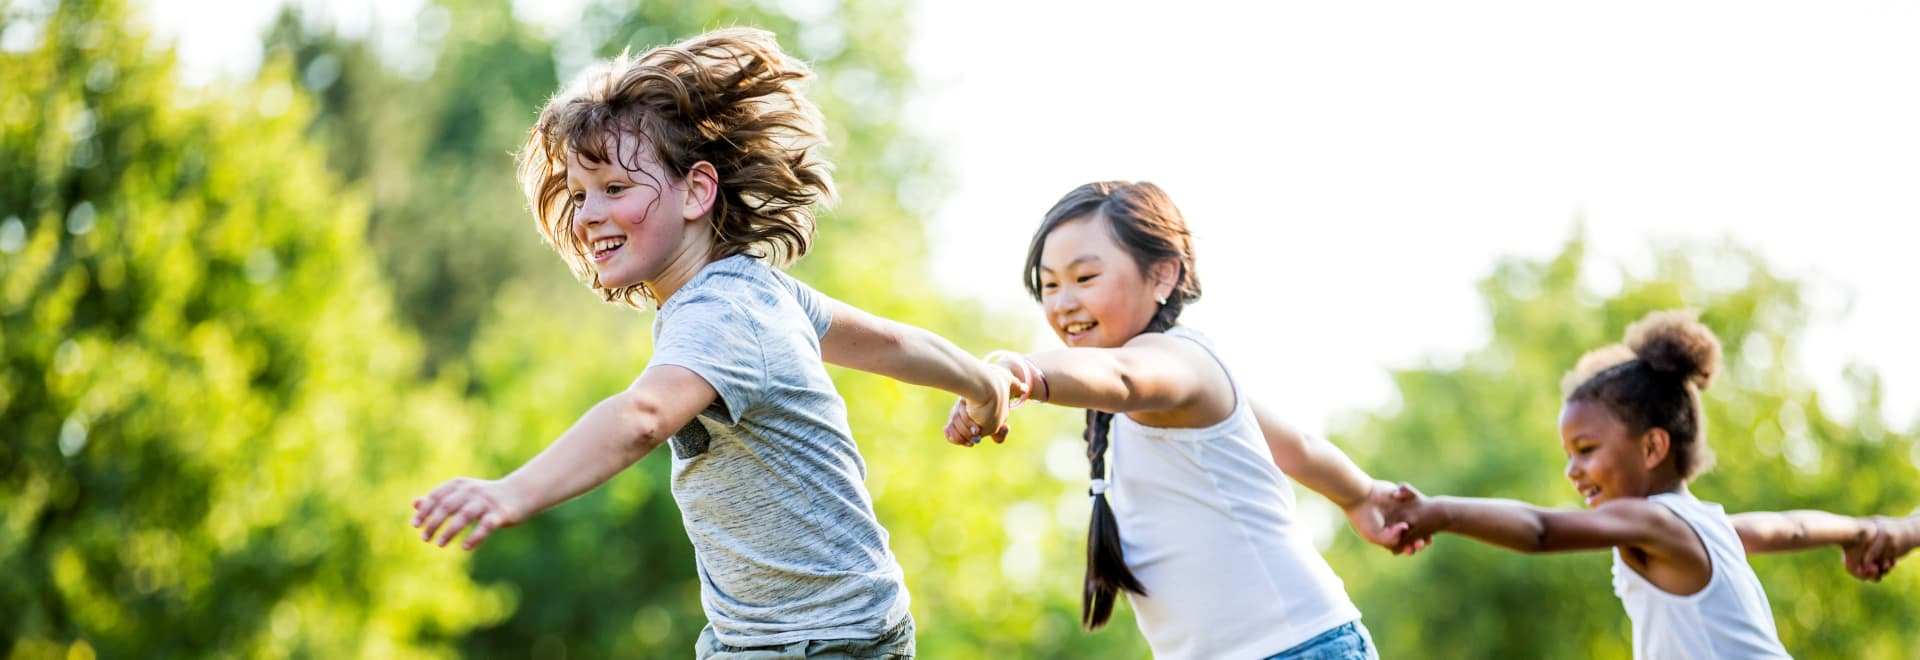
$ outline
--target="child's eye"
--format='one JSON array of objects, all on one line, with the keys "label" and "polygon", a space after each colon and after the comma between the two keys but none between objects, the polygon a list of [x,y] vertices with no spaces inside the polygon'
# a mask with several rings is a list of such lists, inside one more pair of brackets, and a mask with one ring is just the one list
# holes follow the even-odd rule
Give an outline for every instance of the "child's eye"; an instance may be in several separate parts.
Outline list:
[{"label": "child's eye", "polygon": [[585,200],[585,193],[582,191],[577,191],[570,194],[569,200],[572,205],[577,208],[583,205]]},{"label": "child's eye", "polygon": [[1099,274],[1088,274],[1087,275],[1083,275],[1076,278],[1076,283],[1085,283],[1095,278]]},{"label": "child's eye", "polygon": [[618,184],[612,184],[607,187],[608,194],[616,194],[621,191],[626,187]]},{"label": "child's eye", "polygon": [[1576,453],[1583,455],[1588,455],[1593,451],[1594,447],[1592,446],[1585,446],[1576,449]]}]

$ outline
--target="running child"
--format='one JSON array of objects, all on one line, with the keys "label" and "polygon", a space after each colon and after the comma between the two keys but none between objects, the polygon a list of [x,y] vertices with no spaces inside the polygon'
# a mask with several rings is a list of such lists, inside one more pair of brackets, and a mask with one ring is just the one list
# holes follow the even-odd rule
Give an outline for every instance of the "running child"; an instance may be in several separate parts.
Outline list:
[{"label": "running child", "polygon": [[1878,579],[1913,540],[1904,522],[1849,518],[1818,511],[1727,515],[1720,505],[1697,499],[1686,486],[1714,461],[1705,439],[1701,395],[1719,368],[1720,345],[1713,333],[1687,312],[1657,312],[1628,327],[1624,343],[1588,352],[1564,381],[1560,431],[1567,460],[1565,475],[1585,500],[1588,510],[1549,510],[1513,501],[1447,497],[1427,498],[1404,484],[1395,499],[1404,501],[1388,517],[1411,524],[1409,537],[1446,531],[1526,553],[1612,549],[1614,589],[1630,616],[1635,658],[1785,658],[1765,592],[1745,558],[1748,552],[1778,552],[1830,545],[1842,546],[1850,573],[1865,579]]},{"label": "running child", "polygon": [[[1056,203],[1033,236],[1024,272],[1027,289],[1042,305],[1047,322],[1068,347],[1024,356],[1011,354],[997,362],[1017,375],[1030,399],[1086,410],[1093,510],[1083,600],[1083,624],[1094,630],[1109,620],[1116,593],[1126,591],[1140,628],[1157,659],[1374,658],[1378,655],[1341,583],[1296,521],[1290,476],[1339,504],[1364,538],[1388,546],[1421,544],[1382,524],[1380,507],[1392,496],[1393,484],[1375,481],[1326,440],[1301,435],[1248,398],[1210,341],[1198,331],[1177,323],[1183,308],[1201,296],[1191,236],[1181,213],[1161,189],[1149,183],[1103,182],[1079,186]],[[963,401],[952,412],[947,429],[950,441],[965,442],[994,427],[992,420],[974,418]]]},{"label": "running child", "polygon": [[864,483],[866,469],[848,426],[846,405],[823,368],[822,360],[965,396],[968,410],[997,430],[1006,413],[1010,379],[929,332],[876,317],[825,296],[777,269],[808,253],[814,229],[813,205],[831,200],[832,187],[818,112],[796,87],[811,72],[779,49],[770,32],[725,28],[631,58],[622,56],[548,102],[519,157],[519,173],[541,234],[571,268],[608,302],[655,306],[653,357],[631,386],[594,406],[548,448],[501,480],[452,479],[413,502],[422,538],[443,546],[470,525],[463,547],[472,551],[494,533],[594,488],[665,443],[672,451],[671,488],[695,552],[707,625],[695,650],[698,657],[788,657],[840,653],[861,657],[913,655],[914,633],[906,587]]}]

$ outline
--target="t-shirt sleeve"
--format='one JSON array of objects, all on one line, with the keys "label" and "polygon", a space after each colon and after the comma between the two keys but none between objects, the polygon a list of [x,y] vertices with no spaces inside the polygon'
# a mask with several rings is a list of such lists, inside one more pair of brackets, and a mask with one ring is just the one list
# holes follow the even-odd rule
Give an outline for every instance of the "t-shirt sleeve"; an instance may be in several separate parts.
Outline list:
[{"label": "t-shirt sleeve", "polygon": [[774,271],[781,282],[788,288],[799,307],[808,319],[816,334],[816,339],[823,338],[830,328],[832,320],[832,298],[820,293],[805,283],[784,273]]},{"label": "t-shirt sleeve", "polygon": [[664,321],[658,330],[654,354],[648,366],[673,365],[691,370],[709,383],[718,394],[729,425],[738,424],[743,416],[757,405],[766,384],[765,356],[759,340],[755,321],[734,302],[715,296],[694,293],[691,297],[678,305],[671,318]]}]

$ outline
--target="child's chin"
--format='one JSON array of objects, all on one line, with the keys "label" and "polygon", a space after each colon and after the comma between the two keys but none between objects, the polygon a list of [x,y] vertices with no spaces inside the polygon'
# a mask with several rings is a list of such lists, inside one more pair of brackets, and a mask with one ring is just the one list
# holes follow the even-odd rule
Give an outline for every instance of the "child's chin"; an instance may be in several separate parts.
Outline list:
[{"label": "child's chin", "polygon": [[602,288],[611,289],[617,289],[629,287],[640,283],[640,279],[626,276],[622,273],[616,272],[600,272],[597,277],[597,281]]}]

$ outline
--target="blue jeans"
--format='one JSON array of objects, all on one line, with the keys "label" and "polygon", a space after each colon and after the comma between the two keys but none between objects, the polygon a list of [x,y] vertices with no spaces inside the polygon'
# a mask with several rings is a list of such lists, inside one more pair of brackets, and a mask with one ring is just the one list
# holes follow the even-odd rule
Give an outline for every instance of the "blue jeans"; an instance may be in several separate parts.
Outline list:
[{"label": "blue jeans", "polygon": [[791,660],[807,659],[889,660],[913,658],[915,653],[915,630],[911,615],[876,639],[845,639],[801,641],[779,646],[759,647],[735,647],[718,642],[710,623],[703,629],[696,643],[695,656],[701,660]]},{"label": "blue jeans", "polygon": [[1309,640],[1265,660],[1379,660],[1378,653],[1365,626],[1355,621],[1333,628]]}]

